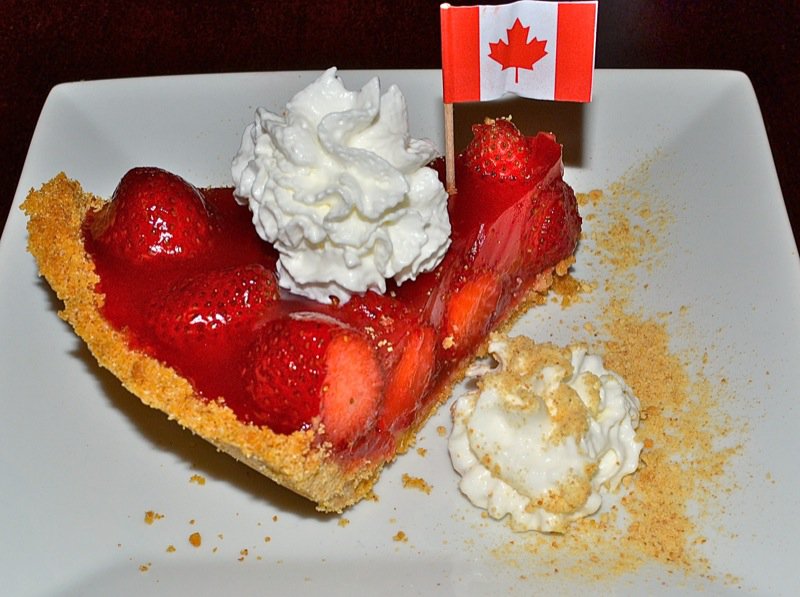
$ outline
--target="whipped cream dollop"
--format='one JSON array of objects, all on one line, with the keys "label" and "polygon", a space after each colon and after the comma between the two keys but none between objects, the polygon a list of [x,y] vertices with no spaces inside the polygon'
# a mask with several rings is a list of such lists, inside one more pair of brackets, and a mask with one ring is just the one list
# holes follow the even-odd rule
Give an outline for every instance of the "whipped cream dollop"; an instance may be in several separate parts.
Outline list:
[{"label": "whipped cream dollop", "polygon": [[333,67],[288,102],[284,115],[258,108],[254,122],[247,127],[231,167],[238,201],[249,204],[257,233],[279,251],[278,274],[280,285],[292,292],[326,304],[334,297],[344,303],[355,293],[386,290],[386,279],[393,279],[399,284],[435,267],[442,259],[450,243],[450,224],[447,211],[447,194],[434,169],[425,166],[438,154],[430,141],[411,138],[408,129],[406,99],[394,84],[382,96],[378,78],[371,79],[360,91],[348,91],[344,86]]},{"label": "whipped cream dollop", "polygon": [[509,514],[512,529],[564,533],[570,522],[597,512],[605,494],[616,489],[624,477],[637,469],[642,444],[636,440],[635,431],[639,421],[640,402],[621,378],[605,368],[600,357],[588,354],[584,346],[559,347],[549,344],[536,344],[528,338],[493,335],[488,348],[498,365],[479,364],[469,373],[477,378],[478,389],[459,398],[452,407],[454,425],[449,441],[449,450],[454,468],[461,476],[459,487],[474,505],[486,509],[492,518],[501,519]]}]

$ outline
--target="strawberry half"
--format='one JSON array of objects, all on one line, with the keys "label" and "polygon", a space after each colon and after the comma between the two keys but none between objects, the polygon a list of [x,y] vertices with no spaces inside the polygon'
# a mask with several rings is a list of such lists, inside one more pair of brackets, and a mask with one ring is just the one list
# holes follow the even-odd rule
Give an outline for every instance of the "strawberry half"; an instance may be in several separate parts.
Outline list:
[{"label": "strawberry half", "polygon": [[130,170],[120,181],[110,201],[91,217],[88,230],[99,250],[131,263],[140,263],[156,259],[173,258],[188,258],[200,253],[205,249],[211,235],[211,223],[209,211],[202,195],[195,187],[176,175],[157,168],[141,167]]},{"label": "strawberry half", "polygon": [[374,421],[383,390],[383,373],[371,342],[358,331],[328,316],[306,311],[268,322],[261,330],[248,356],[244,372],[246,388],[250,399],[249,410],[251,423],[265,425],[277,433],[288,434],[298,430],[315,428],[318,424],[324,428],[323,439],[336,446],[351,445],[368,430]]},{"label": "strawberry half", "polygon": [[483,176],[495,177],[500,180],[525,180],[530,178],[532,172],[530,148],[527,139],[508,118],[492,119],[487,118],[484,124],[475,124],[472,128],[474,137],[464,152],[465,164]]},{"label": "strawberry half", "polygon": [[196,350],[202,347],[213,349],[219,344],[221,335],[227,330],[240,329],[242,325],[255,323],[266,315],[279,298],[279,293],[275,274],[260,264],[249,264],[242,266],[235,266],[194,275],[176,284],[152,304],[152,316],[154,335],[167,346],[185,350]]},{"label": "strawberry half", "polygon": [[465,347],[469,347],[483,334],[495,312],[501,289],[499,281],[491,271],[482,271],[474,274],[450,295],[446,305],[442,346],[446,351],[454,350],[456,355]]},{"label": "strawberry half", "polygon": [[378,428],[392,431],[405,428],[410,424],[420,400],[424,393],[433,374],[433,366],[436,349],[436,334],[431,326],[422,326],[411,331],[402,344],[394,350],[399,353],[399,359],[388,380]]}]

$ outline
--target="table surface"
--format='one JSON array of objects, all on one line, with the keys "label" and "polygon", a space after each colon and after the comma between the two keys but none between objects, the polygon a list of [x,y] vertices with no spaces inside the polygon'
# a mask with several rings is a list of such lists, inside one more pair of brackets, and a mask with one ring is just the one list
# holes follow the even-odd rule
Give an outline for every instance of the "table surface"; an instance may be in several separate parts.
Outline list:
[{"label": "table surface", "polygon": [[[0,0],[0,140],[7,165],[0,172],[0,228],[7,217],[37,119],[50,88],[61,82],[122,77],[251,71],[324,69],[333,65],[343,69],[440,68],[438,2],[431,0],[356,0],[276,2],[272,0],[226,2],[216,1],[155,3],[139,0],[57,0]],[[789,0],[722,2],[715,0],[600,0],[596,58],[597,68],[701,68],[742,70],[752,80],[762,112],[795,239],[800,239],[800,171],[793,162],[800,153],[800,116],[795,103],[800,94],[800,2]]]}]

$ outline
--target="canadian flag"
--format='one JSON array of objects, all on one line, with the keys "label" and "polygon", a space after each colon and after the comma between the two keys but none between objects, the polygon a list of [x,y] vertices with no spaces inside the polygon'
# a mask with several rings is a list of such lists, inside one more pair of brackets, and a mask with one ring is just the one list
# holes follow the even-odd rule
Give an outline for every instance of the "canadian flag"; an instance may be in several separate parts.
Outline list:
[{"label": "canadian flag", "polygon": [[445,103],[493,100],[508,92],[529,98],[585,102],[591,101],[596,37],[597,2],[549,2],[524,0],[505,5],[454,7],[444,3],[440,8],[442,45],[443,99]]}]

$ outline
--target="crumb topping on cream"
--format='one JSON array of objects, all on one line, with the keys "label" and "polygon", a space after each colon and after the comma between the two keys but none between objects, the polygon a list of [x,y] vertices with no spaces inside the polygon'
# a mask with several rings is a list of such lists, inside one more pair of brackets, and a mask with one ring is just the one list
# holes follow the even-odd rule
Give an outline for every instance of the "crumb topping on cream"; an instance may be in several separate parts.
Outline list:
[{"label": "crumb topping on cream", "polygon": [[477,389],[458,399],[452,409],[454,424],[448,445],[454,468],[461,475],[460,490],[477,506],[486,509],[492,518],[501,519],[508,515],[513,529],[563,533],[571,522],[599,511],[605,493],[616,489],[624,477],[636,470],[642,445],[634,436],[639,419],[639,401],[621,378],[604,367],[601,357],[588,354],[585,346],[578,345],[562,348],[549,344],[536,344],[530,338],[493,335],[488,348],[497,364],[479,363],[470,373],[477,381]]}]

